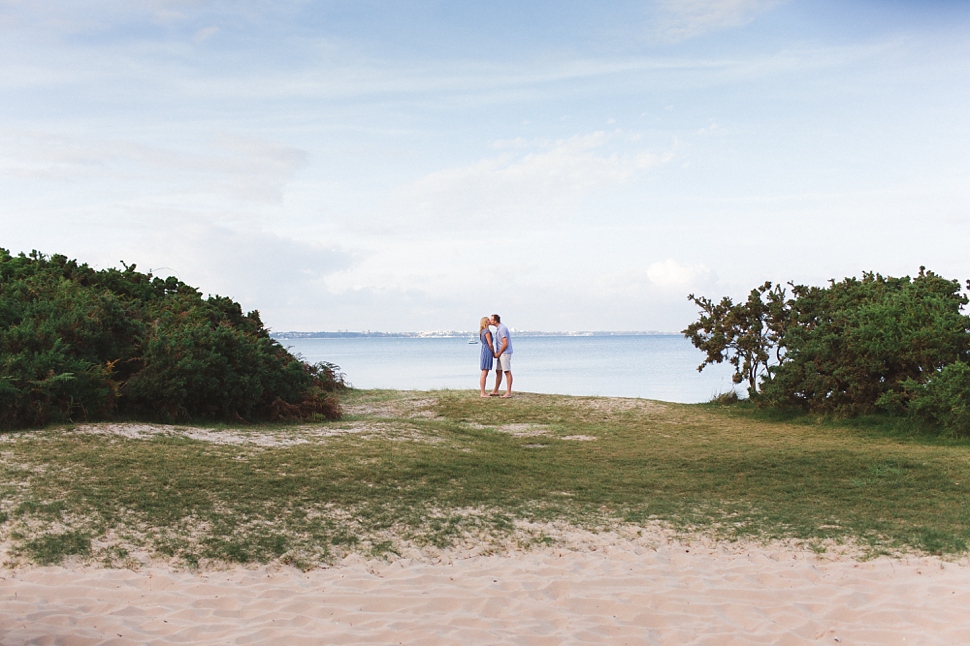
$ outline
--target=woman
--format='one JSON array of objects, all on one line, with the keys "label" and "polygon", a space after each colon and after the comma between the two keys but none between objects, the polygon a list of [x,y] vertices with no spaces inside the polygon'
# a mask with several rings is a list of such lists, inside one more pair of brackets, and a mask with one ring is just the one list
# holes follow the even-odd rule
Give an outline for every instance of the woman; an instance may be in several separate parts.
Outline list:
[{"label": "woman", "polygon": [[480,364],[481,373],[480,382],[480,395],[483,399],[488,397],[485,390],[486,386],[487,377],[493,366],[493,357],[494,353],[492,337],[489,327],[489,317],[482,317],[480,321],[479,337],[481,345]]}]

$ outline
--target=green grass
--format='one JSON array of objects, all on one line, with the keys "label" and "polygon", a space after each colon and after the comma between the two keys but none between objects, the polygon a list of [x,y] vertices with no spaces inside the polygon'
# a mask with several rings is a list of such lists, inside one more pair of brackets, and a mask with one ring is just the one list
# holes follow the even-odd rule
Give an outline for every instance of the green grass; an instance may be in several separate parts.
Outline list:
[{"label": "green grass", "polygon": [[74,531],[69,531],[58,534],[45,534],[24,543],[24,549],[37,564],[48,565],[61,562],[65,556],[88,556],[91,552],[91,540],[85,533]]},{"label": "green grass", "polygon": [[[236,434],[303,441],[273,446],[213,443],[171,434],[140,440],[52,428],[9,436],[0,445],[0,531],[22,559],[51,564],[73,555],[122,566],[139,550],[193,565],[207,561],[292,563],[304,568],[328,562],[351,550],[373,557],[397,552],[402,541],[445,547],[475,536],[478,541],[514,533],[516,520],[566,522],[590,529],[661,521],[678,530],[711,534],[727,540],[787,538],[857,542],[874,553],[904,549],[940,554],[964,553],[970,538],[970,443],[943,441],[883,420],[844,422],[799,417],[782,419],[737,406],[663,404],[641,401],[525,394],[511,400],[481,399],[473,392],[350,391],[344,395],[345,421],[304,426],[259,426],[240,429]],[[540,534],[530,539],[540,544],[551,539]]]}]

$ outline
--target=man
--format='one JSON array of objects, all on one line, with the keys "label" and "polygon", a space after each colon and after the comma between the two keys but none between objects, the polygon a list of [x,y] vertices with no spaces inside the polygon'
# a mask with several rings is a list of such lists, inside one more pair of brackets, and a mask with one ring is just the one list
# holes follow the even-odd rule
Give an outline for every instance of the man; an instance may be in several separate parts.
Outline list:
[{"label": "man", "polygon": [[504,372],[506,382],[506,393],[500,397],[507,398],[512,398],[512,382],[511,361],[513,350],[509,330],[501,321],[501,317],[497,313],[490,316],[490,323],[496,327],[494,338],[494,351],[493,355],[495,359],[496,378],[495,387],[490,396],[498,396]]}]

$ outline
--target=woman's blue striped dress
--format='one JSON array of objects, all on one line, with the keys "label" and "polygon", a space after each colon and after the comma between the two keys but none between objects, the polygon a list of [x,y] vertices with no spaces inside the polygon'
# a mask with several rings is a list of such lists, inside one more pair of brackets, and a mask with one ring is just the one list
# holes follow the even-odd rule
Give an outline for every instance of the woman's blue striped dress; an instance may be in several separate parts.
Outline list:
[{"label": "woman's blue striped dress", "polygon": [[480,332],[481,349],[480,368],[482,370],[491,370],[493,366],[493,349],[488,342],[486,336],[489,332],[488,328],[484,328]]}]

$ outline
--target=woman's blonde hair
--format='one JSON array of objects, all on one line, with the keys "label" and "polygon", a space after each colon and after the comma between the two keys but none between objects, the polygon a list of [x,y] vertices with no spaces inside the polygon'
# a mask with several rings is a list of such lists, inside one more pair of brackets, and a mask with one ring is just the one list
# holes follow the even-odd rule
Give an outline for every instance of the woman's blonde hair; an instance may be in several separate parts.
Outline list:
[{"label": "woman's blonde hair", "polygon": [[482,317],[480,321],[479,333],[481,334],[482,330],[488,328],[489,324],[489,317]]}]

